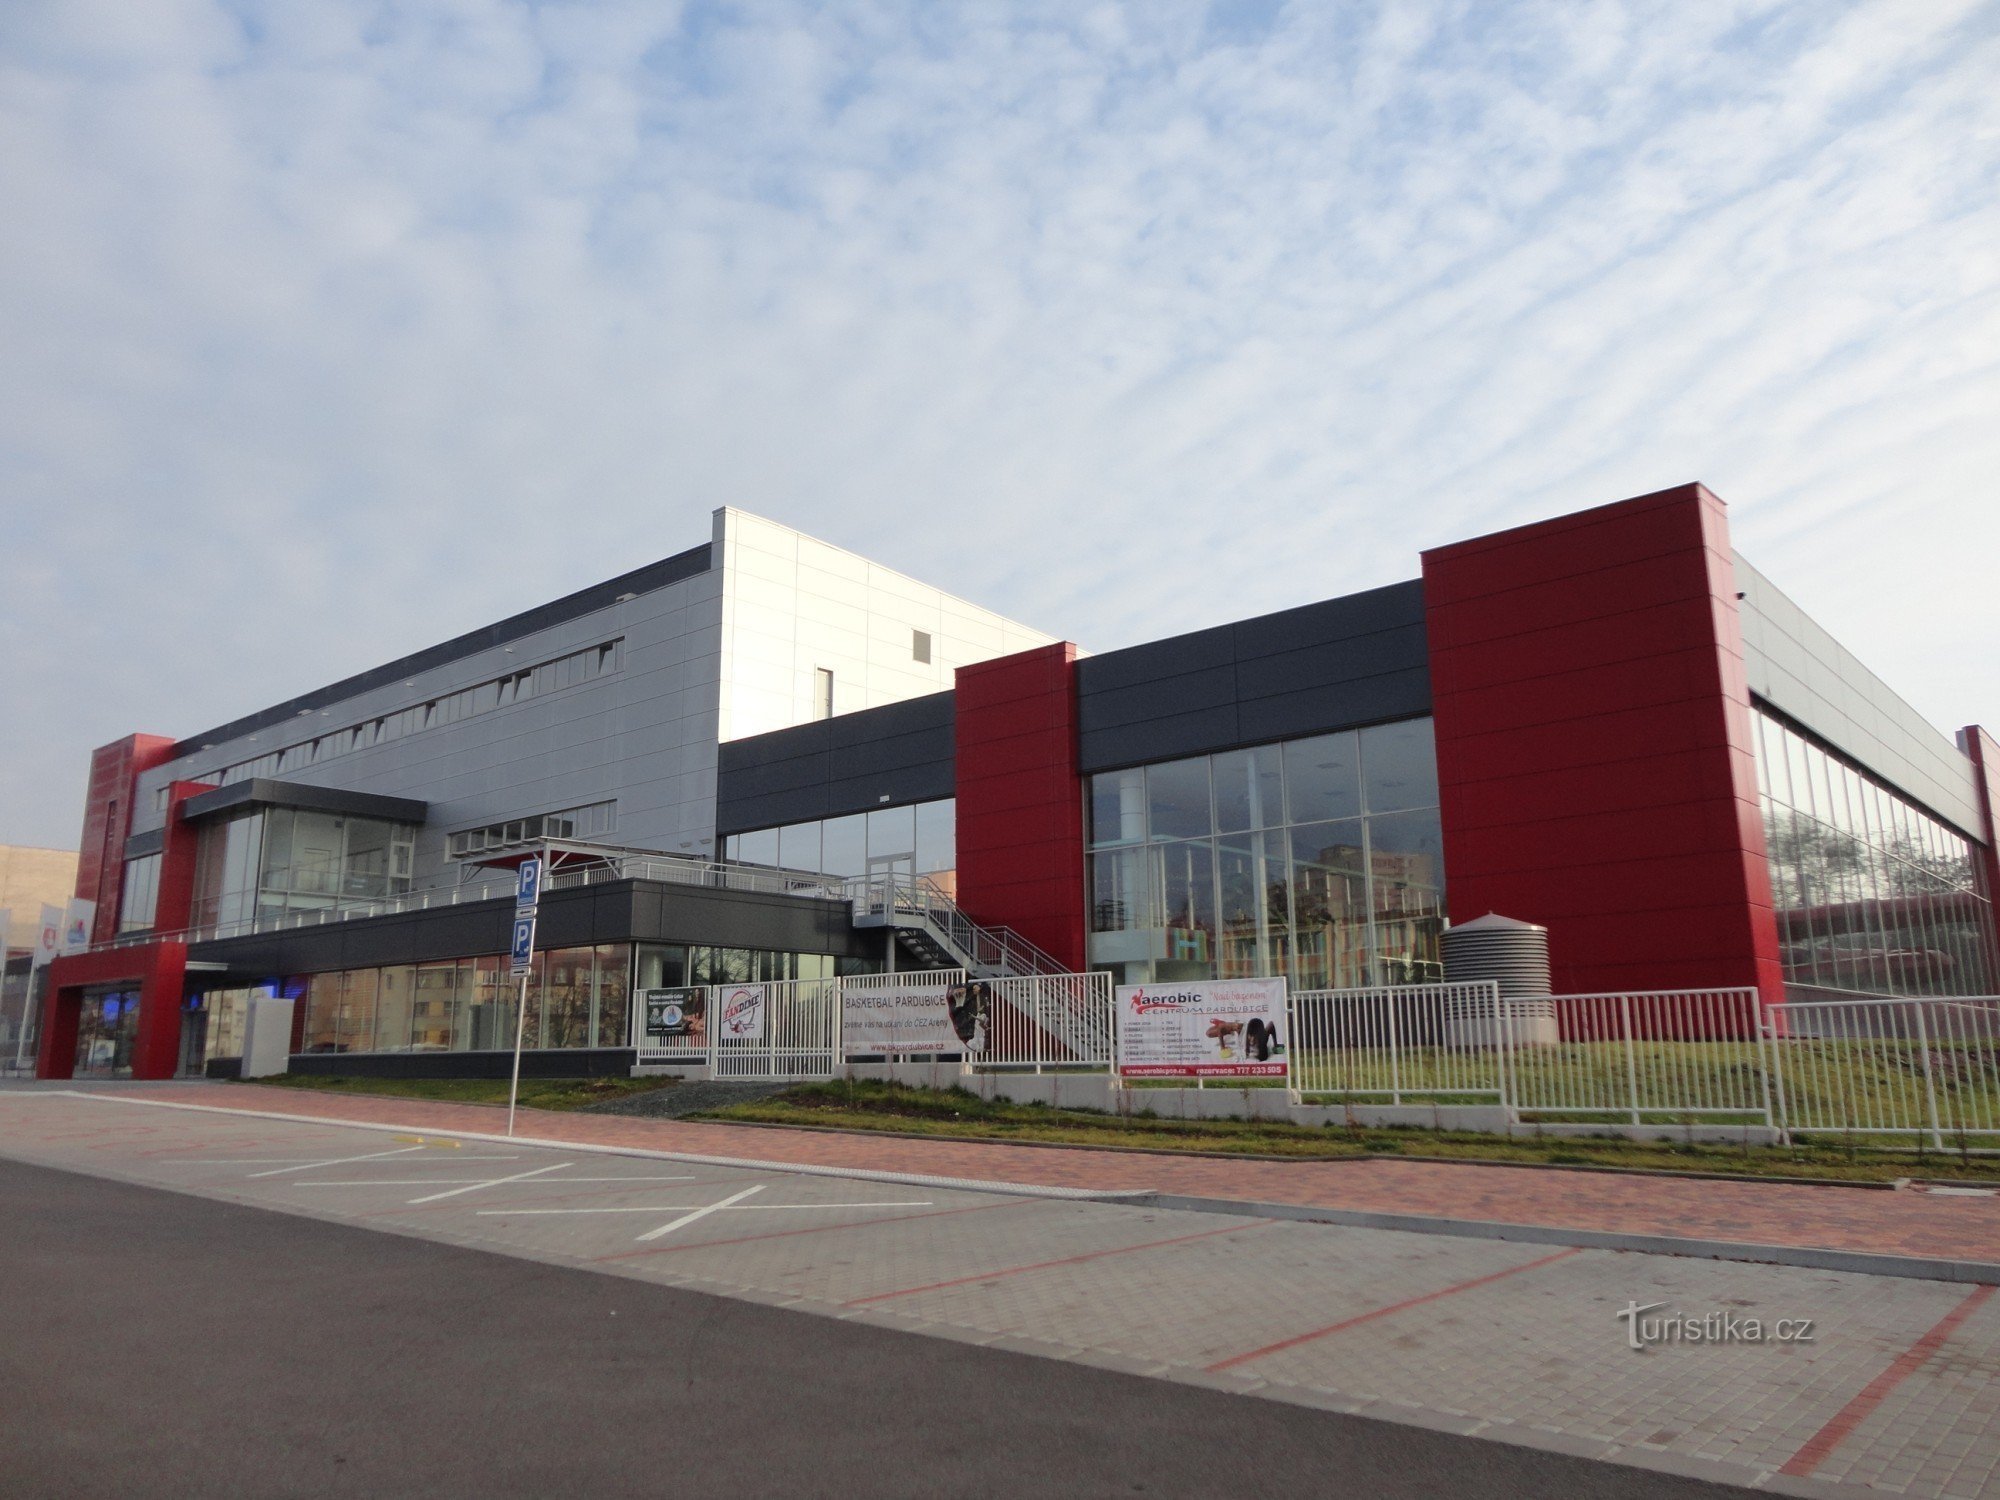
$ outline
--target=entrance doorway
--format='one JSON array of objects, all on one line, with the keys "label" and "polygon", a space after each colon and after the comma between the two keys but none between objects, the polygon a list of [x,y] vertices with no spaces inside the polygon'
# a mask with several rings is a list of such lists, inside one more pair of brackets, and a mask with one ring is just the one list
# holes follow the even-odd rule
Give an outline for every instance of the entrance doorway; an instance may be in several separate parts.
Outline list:
[{"label": "entrance doorway", "polygon": [[83,996],[80,1007],[74,1077],[130,1078],[139,1017],[140,997],[136,990]]}]

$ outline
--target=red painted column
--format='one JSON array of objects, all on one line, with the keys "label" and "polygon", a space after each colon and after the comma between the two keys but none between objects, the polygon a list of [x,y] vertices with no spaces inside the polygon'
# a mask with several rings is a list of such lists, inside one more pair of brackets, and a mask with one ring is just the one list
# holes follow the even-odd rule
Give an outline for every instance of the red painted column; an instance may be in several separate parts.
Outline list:
[{"label": "red painted column", "polygon": [[134,778],[170,758],[174,742],[166,737],[134,734],[93,751],[80,844],[76,896],[97,902],[92,942],[106,942],[117,936],[118,902],[122,894],[125,843],[131,832]]},{"label": "red painted column", "polygon": [[1783,995],[1726,514],[1722,502],[1700,485],[1689,485],[1426,552],[1423,559],[1449,904],[1460,922],[1491,911],[1548,925],[1557,992],[1755,986],[1769,1004]]},{"label": "red painted column", "polygon": [[[1985,842],[1974,850],[1988,903],[2000,903],[2000,823],[1996,823],[1995,777],[2000,775],[2000,744],[1980,726],[1974,725],[1959,730],[1958,745],[1973,763],[1983,826],[1980,832]],[[1990,936],[1995,954],[2000,954],[2000,926]],[[2000,974],[1989,975],[1989,984],[2000,983]],[[1989,912],[2000,909],[1989,905]]]},{"label": "red painted column", "polygon": [[57,958],[51,962],[47,984],[50,1002],[37,1059],[37,1077],[59,1079],[72,1077],[82,998],[85,987],[110,987],[139,990],[140,1006],[133,1058],[134,1079],[172,1078],[178,1063],[182,1003],[187,955],[185,943],[157,942],[110,948]]},{"label": "red painted column", "polygon": [[1075,971],[1085,964],[1086,916],[1082,783],[1078,763],[1076,645],[1064,642],[957,669],[955,676],[956,821],[958,901],[974,920],[986,925],[1010,927]]},{"label": "red painted column", "polygon": [[162,933],[182,931],[190,925],[199,830],[181,816],[183,805],[189,798],[214,788],[209,783],[177,781],[170,784],[156,902],[154,928]]}]

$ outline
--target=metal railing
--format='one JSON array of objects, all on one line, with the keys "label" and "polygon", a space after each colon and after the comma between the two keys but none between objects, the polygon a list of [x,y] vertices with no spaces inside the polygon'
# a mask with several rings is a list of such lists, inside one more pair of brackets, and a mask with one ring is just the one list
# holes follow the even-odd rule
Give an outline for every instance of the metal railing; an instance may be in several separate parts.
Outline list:
[{"label": "metal railing", "polygon": [[832,1077],[842,1057],[842,982],[836,978],[719,985],[708,988],[707,1029],[711,1047],[710,1062],[715,1078],[812,1080]]},{"label": "metal railing", "polygon": [[990,995],[984,1050],[971,1061],[989,1067],[1033,1068],[1070,1067],[1109,1069],[1114,1055],[1115,1014],[1111,976],[1106,972],[1027,975],[982,981]]},{"label": "metal railing", "polygon": [[844,883],[845,894],[853,905],[857,925],[922,926],[968,970],[991,978],[1069,973],[1067,966],[1006,926],[984,926],[973,921],[951,899],[922,880],[898,879],[879,876],[852,877]]},{"label": "metal railing", "polygon": [[1399,1105],[1409,1102],[1499,1103],[1504,1091],[1504,1053],[1498,1044],[1504,1015],[1496,982],[1293,992],[1291,998],[1290,1087],[1297,1096],[1327,1095]]},{"label": "metal railing", "polygon": [[1503,1024],[1499,1036],[1509,1106],[1520,1116],[1616,1119],[1625,1123],[1777,1123],[1760,998],[1753,988],[1554,995],[1547,1000],[1546,1018]]},{"label": "metal railing", "polygon": [[1769,1008],[1768,1035],[1780,1093],[1779,1108],[1786,1130],[1793,1135],[1859,1135],[1925,1142],[1941,1150],[1974,1142],[1988,1147],[2000,1132],[2000,997],[1789,1002]]},{"label": "metal railing", "polygon": [[[176,930],[127,933],[90,947],[91,952],[169,941],[187,943],[309,929],[371,918],[514,898],[516,879],[511,871],[505,875],[448,887],[427,888],[381,898],[349,900],[326,908],[206,923]],[[846,899],[845,883],[836,877],[711,861],[682,860],[663,855],[628,855],[558,872],[544,881],[544,891],[583,888],[627,879],[745,892],[797,895],[830,900]]]}]

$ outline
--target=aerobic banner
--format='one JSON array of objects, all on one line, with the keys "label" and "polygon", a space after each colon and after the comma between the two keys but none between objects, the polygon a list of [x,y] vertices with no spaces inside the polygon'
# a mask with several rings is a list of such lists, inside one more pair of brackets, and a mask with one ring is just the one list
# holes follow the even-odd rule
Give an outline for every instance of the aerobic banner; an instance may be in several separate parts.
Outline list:
[{"label": "aerobic banner", "polygon": [[878,987],[844,986],[843,991],[842,1041],[846,1054],[940,1053],[964,1051],[964,1046],[953,1026],[949,1002],[951,992],[945,985],[906,985]]},{"label": "aerobic banner", "polygon": [[747,1041],[762,1041],[765,1036],[767,990],[764,984],[738,984],[720,987],[718,994],[717,1036],[724,1040]]},{"label": "aerobic banner", "polygon": [[1118,1014],[1117,1069],[1125,1077],[1287,1078],[1286,980],[1276,979],[1171,982],[1118,988],[1115,993]]}]

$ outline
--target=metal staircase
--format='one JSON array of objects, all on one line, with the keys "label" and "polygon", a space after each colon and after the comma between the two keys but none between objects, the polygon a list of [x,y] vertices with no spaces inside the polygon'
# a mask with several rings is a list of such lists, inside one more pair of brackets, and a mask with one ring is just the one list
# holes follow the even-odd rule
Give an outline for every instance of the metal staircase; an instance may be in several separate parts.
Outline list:
[{"label": "metal staircase", "polygon": [[1007,927],[988,927],[975,923],[947,897],[923,882],[864,877],[847,882],[855,927],[890,927],[899,946],[929,968],[963,968],[969,975],[989,979],[1016,978],[1069,973],[1065,965]]},{"label": "metal staircase", "polygon": [[984,926],[973,921],[946,896],[921,881],[898,881],[875,877],[849,881],[848,890],[855,926],[888,928],[899,950],[927,969],[961,969],[969,976],[987,981],[993,1000],[1010,1008],[1020,1021],[1039,1029],[1078,1059],[1109,1058],[1109,1019],[1086,1001],[1087,981],[1102,976],[1081,976],[1010,928]]}]

